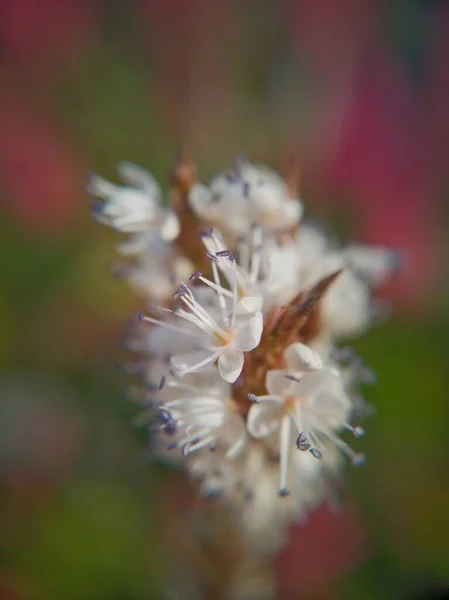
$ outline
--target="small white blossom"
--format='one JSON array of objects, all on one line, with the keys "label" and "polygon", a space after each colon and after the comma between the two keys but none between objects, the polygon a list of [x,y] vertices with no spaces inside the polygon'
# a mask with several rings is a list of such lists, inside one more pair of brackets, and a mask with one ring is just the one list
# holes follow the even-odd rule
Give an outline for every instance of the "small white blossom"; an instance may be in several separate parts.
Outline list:
[{"label": "small white blossom", "polygon": [[312,226],[301,226],[296,237],[296,245],[302,259],[298,276],[304,289],[311,288],[322,279],[339,270],[343,271],[325,294],[320,305],[320,313],[321,329],[329,335],[337,339],[358,335],[373,323],[375,313],[371,298],[371,288],[385,281],[398,267],[398,254],[383,248],[358,245],[353,245],[343,249],[339,248],[334,244],[330,244],[323,232]]},{"label": "small white blossom", "polygon": [[302,203],[297,199],[288,198],[286,183],[276,173],[265,167],[258,167],[246,161],[239,160],[236,165],[235,169],[219,175],[212,180],[209,187],[199,184],[195,184],[190,191],[189,200],[193,210],[201,218],[235,237],[246,235],[252,224],[257,223],[268,230],[285,230],[296,225],[301,218],[303,210]]},{"label": "small white blossom", "polygon": [[272,238],[264,239],[262,229],[258,226],[254,226],[246,239],[240,241],[237,261],[229,262],[227,254],[226,246],[222,236],[217,230],[211,229],[202,233],[202,240],[210,256],[214,262],[214,283],[207,280],[202,273],[198,276],[202,282],[216,288],[220,287],[223,294],[229,298],[233,296],[229,290],[221,286],[218,271],[223,274],[229,287],[236,285],[237,293],[237,310],[239,314],[250,314],[257,311],[267,313],[274,308],[289,302],[300,291],[298,272],[300,261],[296,247],[292,240],[287,239],[281,244]]},{"label": "small white blossom", "polygon": [[225,382],[212,376],[209,372],[195,385],[177,381],[173,378],[168,381],[164,381],[160,388],[162,394],[168,389],[169,394],[168,399],[162,400],[158,405],[158,415],[160,430],[173,440],[169,444],[170,448],[179,448],[184,456],[206,447],[210,451],[216,451],[218,443],[226,448],[224,455],[226,459],[235,458],[244,448],[246,441],[246,433],[244,421],[237,411],[231,397],[229,385]]},{"label": "small white blossom", "polygon": [[184,354],[172,356],[171,362],[181,376],[187,373],[197,371],[210,365],[217,361],[220,375],[227,381],[232,383],[238,378],[243,368],[244,358],[243,353],[252,350],[259,344],[263,328],[263,318],[261,312],[256,312],[246,318],[237,318],[235,308],[229,317],[225,312],[220,319],[216,320],[195,300],[193,295],[187,287],[183,286],[178,291],[178,296],[190,310],[177,310],[175,314],[195,324],[203,332],[202,340],[198,339],[199,349]]},{"label": "small white blossom", "polygon": [[321,362],[312,350],[295,344],[296,348],[289,348],[289,358],[293,360],[291,365],[296,371],[273,370],[268,372],[265,382],[268,394],[259,396],[250,396],[255,402],[250,409],[247,422],[248,431],[256,439],[267,437],[275,432],[279,432],[280,453],[280,496],[288,493],[287,482],[288,468],[291,443],[292,427],[296,430],[297,448],[301,451],[308,451],[316,458],[321,458],[324,447],[323,440],[331,440],[335,446],[350,456],[354,463],[361,459],[336,434],[338,430],[344,428],[352,430],[356,434],[360,434],[362,430],[350,427],[351,402],[345,392],[342,380],[333,369],[323,367]]},{"label": "small white blossom", "polygon": [[176,256],[170,248],[160,240],[153,238],[145,252],[138,256],[135,262],[116,268],[116,275],[121,279],[126,280],[135,292],[147,298],[149,305],[164,302],[171,298],[177,287],[179,281],[186,278],[192,271],[192,263],[183,256]]},{"label": "small white blossom", "polygon": [[[179,376],[199,371],[208,367],[217,362],[220,375],[227,381],[231,383],[236,381],[242,370],[244,362],[244,353],[253,349],[259,344],[263,328],[263,317],[261,312],[241,316],[237,315],[237,293],[234,285],[233,300],[230,312],[225,298],[220,289],[215,290],[215,297],[217,305],[214,312],[205,308],[195,297],[191,290],[184,283],[178,289],[175,295],[187,309],[179,308],[168,312],[188,323],[190,327],[186,328],[184,324],[176,325],[156,320],[148,317],[143,318],[148,322],[158,324],[174,332],[178,332],[188,338],[191,343],[191,349],[182,354],[174,352],[171,358],[171,363]],[[176,338],[172,335],[173,340],[176,344]],[[199,274],[193,274],[197,278]]]},{"label": "small white blossom", "polygon": [[402,263],[402,258],[399,253],[387,248],[376,246],[370,246],[359,244],[352,244],[343,250],[342,255],[346,265],[355,273],[372,287],[379,286],[389,279],[393,273],[399,269]]},{"label": "small white blossom", "polygon": [[96,220],[119,231],[136,234],[127,244],[120,246],[121,252],[128,254],[141,252],[146,246],[146,240],[149,234],[158,230],[163,239],[170,241],[176,238],[179,233],[179,223],[173,213],[162,209],[162,193],[154,177],[142,168],[127,162],[121,162],[118,167],[118,173],[127,186],[119,186],[111,183],[99,176],[92,175],[88,184],[88,191],[95,196],[106,201],[104,203],[94,205],[93,214]]}]

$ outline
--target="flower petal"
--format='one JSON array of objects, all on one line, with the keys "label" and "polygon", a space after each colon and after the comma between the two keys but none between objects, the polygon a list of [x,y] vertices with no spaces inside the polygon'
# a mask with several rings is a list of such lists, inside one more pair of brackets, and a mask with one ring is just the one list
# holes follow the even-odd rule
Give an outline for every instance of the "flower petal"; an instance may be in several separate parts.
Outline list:
[{"label": "flower petal", "polygon": [[294,396],[297,382],[293,381],[287,377],[289,371],[283,370],[271,370],[267,372],[265,384],[269,394],[276,396]]},{"label": "flower petal", "polygon": [[259,344],[263,329],[263,316],[261,312],[256,312],[247,320],[246,320],[238,327],[237,332],[236,346],[245,352],[254,349]]},{"label": "flower petal", "polygon": [[305,373],[296,385],[295,395],[312,400],[320,393],[328,392],[334,394],[343,390],[342,379],[337,375],[336,375],[334,370],[329,368],[323,368],[321,369]]},{"label": "flower petal", "polygon": [[227,349],[222,351],[218,359],[218,366],[221,377],[230,383],[232,383],[236,381],[242,371],[244,360],[243,352],[238,349]]},{"label": "flower petal", "polygon": [[241,298],[238,302],[236,312],[241,315],[246,315],[261,311],[263,307],[263,298],[260,294],[256,296],[249,296]]},{"label": "flower petal", "polygon": [[180,224],[178,219],[175,213],[171,211],[168,211],[164,218],[160,229],[160,233],[163,239],[168,242],[172,241],[177,238],[180,232]]},{"label": "flower petal", "polygon": [[120,161],[117,166],[117,172],[122,180],[129,185],[143,191],[150,196],[155,198],[159,198],[161,194],[160,188],[155,178],[144,168],[128,161]]},{"label": "flower petal", "polygon": [[323,363],[319,355],[309,347],[304,344],[298,342],[289,346],[285,351],[284,356],[287,361],[289,368],[298,371],[319,369],[323,367]]},{"label": "flower petal", "polygon": [[199,183],[195,183],[191,188],[189,192],[188,199],[191,208],[197,216],[201,216],[204,214],[204,210],[207,208],[210,203],[210,196],[211,194],[209,188],[203,184]]},{"label": "flower petal", "polygon": [[371,285],[376,286],[380,285],[393,273],[401,267],[402,258],[400,254],[390,249],[379,246],[368,246],[360,244],[354,244],[343,250],[343,257],[351,268]]},{"label": "flower petal", "polygon": [[266,401],[260,404],[253,404],[250,408],[247,418],[247,429],[251,436],[257,439],[260,438],[266,437],[274,432],[279,428],[282,415],[282,406],[274,402]]},{"label": "flower petal", "polygon": [[304,208],[302,202],[297,199],[290,199],[282,203],[282,219],[284,227],[289,227],[295,225],[301,218],[304,212]]}]

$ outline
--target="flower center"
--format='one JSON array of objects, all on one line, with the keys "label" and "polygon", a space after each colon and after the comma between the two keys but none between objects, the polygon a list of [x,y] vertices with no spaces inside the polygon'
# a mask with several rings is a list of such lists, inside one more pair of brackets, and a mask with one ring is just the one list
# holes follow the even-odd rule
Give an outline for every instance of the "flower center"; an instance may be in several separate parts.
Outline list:
[{"label": "flower center", "polygon": [[226,329],[224,336],[222,333],[218,332],[214,332],[213,336],[215,340],[219,346],[225,346],[229,344],[232,340],[234,336],[234,330],[232,329]]},{"label": "flower center", "polygon": [[299,398],[295,396],[287,396],[285,400],[284,405],[284,409],[285,413],[294,413],[296,408],[297,403],[301,401],[300,400]]}]

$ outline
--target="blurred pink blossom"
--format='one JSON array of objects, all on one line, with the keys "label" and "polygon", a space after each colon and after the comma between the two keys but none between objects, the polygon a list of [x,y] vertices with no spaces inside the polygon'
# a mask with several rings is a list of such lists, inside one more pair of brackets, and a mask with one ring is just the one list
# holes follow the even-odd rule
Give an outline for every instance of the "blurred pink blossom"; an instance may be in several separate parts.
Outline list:
[{"label": "blurred pink blossom", "polygon": [[26,105],[9,93],[4,91],[0,100],[0,176],[3,192],[1,200],[4,210],[28,229],[37,231],[64,227],[75,217],[77,204],[80,208],[84,185],[84,174],[78,157],[70,145],[58,131],[58,127],[45,116],[33,114]]},{"label": "blurred pink blossom", "polygon": [[85,0],[3,0],[0,4],[0,46],[6,61],[12,61],[15,65],[47,67],[62,62],[75,62],[80,56],[83,49],[96,33],[97,2]]},{"label": "blurred pink blossom", "polygon": [[344,0],[344,8],[339,0],[325,0],[325,5],[291,0],[289,33],[293,43],[312,64],[325,92],[323,114],[324,126],[319,138],[325,140],[318,148],[315,160],[327,178],[329,188],[337,187],[349,196],[358,219],[359,233],[367,242],[390,245],[404,251],[405,267],[401,277],[396,279],[389,292],[407,308],[417,307],[432,297],[430,286],[436,284],[441,254],[441,209],[439,202],[445,177],[447,183],[447,157],[449,150],[449,76],[445,59],[449,50],[449,11],[437,6],[427,8],[429,19],[421,24],[427,36],[424,57],[423,80],[419,86],[407,72],[406,64],[394,48],[376,42],[381,35],[380,25],[387,17],[388,7],[366,0]]},{"label": "blurred pink blossom", "polygon": [[428,139],[427,125],[420,117],[419,98],[411,93],[410,84],[399,64],[379,50],[355,83],[354,94],[342,122],[340,136],[333,150],[330,165],[330,175],[333,182],[347,191],[354,204],[363,238],[368,242],[387,245],[400,249],[405,255],[404,271],[394,288],[394,295],[410,307],[418,305],[429,296],[429,287],[436,279],[439,253],[439,211],[435,169],[431,158],[431,146]]}]

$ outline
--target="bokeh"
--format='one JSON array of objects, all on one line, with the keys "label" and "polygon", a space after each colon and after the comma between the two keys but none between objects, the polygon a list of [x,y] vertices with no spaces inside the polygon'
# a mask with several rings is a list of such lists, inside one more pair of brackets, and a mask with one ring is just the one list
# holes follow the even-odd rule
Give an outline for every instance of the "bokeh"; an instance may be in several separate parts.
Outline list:
[{"label": "bokeh", "polygon": [[[117,160],[131,160],[151,170],[167,189],[170,170],[180,148],[187,147],[205,181],[240,153],[283,171],[292,154],[301,164],[301,197],[312,214],[345,239],[389,245],[403,252],[404,269],[382,294],[379,313],[391,314],[354,346],[378,375],[378,383],[365,392],[373,407],[364,444],[369,460],[362,470],[349,470],[339,513],[323,508],[292,530],[288,546],[271,567],[277,573],[279,598],[379,600],[447,597],[449,586],[449,453],[448,434],[449,294],[447,269],[449,218],[449,5],[443,0],[301,0],[136,0],[132,2],[89,0],[3,0],[0,4],[0,233],[2,251],[0,298],[0,599],[13,600],[144,600],[152,598],[196,598],[186,587],[182,595],[166,583],[188,580],[195,550],[181,540],[192,535],[185,484],[177,473],[149,463],[146,433],[133,425],[136,409],[123,393],[133,380],[122,366],[132,359],[120,346],[126,320],[141,307],[141,300],[110,275],[117,235],[92,222],[84,184],[91,169],[114,180]],[[248,598],[262,598],[260,585],[248,576]]]}]

